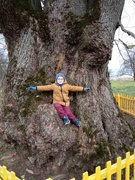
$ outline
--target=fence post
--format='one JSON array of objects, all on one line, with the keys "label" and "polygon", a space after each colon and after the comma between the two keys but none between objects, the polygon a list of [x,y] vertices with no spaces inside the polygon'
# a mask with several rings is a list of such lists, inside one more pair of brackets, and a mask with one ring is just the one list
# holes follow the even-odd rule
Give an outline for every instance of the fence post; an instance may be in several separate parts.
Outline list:
[{"label": "fence post", "polygon": [[129,170],[130,164],[129,165],[130,161],[130,153],[128,151],[126,154],[126,180],[127,180],[131,179],[129,177],[129,172],[130,168]]},{"label": "fence post", "polygon": [[120,94],[117,95],[117,100],[119,108],[120,108]]},{"label": "fence post", "polygon": [[12,170],[10,174],[11,180],[16,180],[16,175]]},{"label": "fence post", "polygon": [[101,169],[101,167],[99,166],[97,167],[96,168],[96,179],[99,180],[101,179],[100,173]]},{"label": "fence post", "polygon": [[111,180],[111,161],[108,161],[106,165],[107,169],[107,180]]},{"label": "fence post", "polygon": [[134,150],[134,156],[133,169],[133,176],[135,179],[135,148]]},{"label": "fence post", "polygon": [[81,180],[88,180],[88,173],[87,170],[84,174],[83,172],[83,179]]},{"label": "fence post", "polygon": [[117,160],[117,167],[116,178],[117,180],[121,180],[121,157],[118,157]]},{"label": "fence post", "polygon": [[7,173],[7,169],[4,165],[2,168],[3,176],[2,177],[4,180],[8,178]]}]

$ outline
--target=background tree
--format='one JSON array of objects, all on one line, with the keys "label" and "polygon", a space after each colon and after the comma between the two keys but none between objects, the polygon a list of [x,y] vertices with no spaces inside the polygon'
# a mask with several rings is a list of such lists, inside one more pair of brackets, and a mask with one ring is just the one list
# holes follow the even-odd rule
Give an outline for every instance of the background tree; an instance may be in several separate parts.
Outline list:
[{"label": "background tree", "polygon": [[6,46],[4,42],[4,39],[1,35],[0,37],[0,82],[1,82],[6,71],[8,64],[7,50]]},{"label": "background tree", "polygon": [[[134,33],[134,29],[135,25],[133,19],[135,13],[135,9],[134,2],[131,0],[126,0],[124,6],[123,12],[122,13],[121,22],[117,23],[119,24],[119,27],[115,33],[113,49],[112,56],[111,60],[109,64],[109,68],[113,69],[118,72],[122,64],[123,60],[129,59],[128,58],[127,52],[125,46],[123,46],[123,43],[127,44],[127,46],[131,46],[135,44],[135,40],[134,37],[135,37]],[[130,51],[132,50],[130,49],[129,49]],[[119,77],[119,72],[118,75]]]},{"label": "background tree", "polygon": [[120,69],[118,73],[120,76],[123,75],[129,75],[133,77],[133,78],[135,82],[135,56],[134,45],[129,45],[129,46],[122,41],[121,41],[124,46],[124,47],[126,51],[126,55],[124,58],[122,54],[123,60],[123,62]]},{"label": "background tree", "polygon": [[[110,85],[107,66],[111,53],[114,34],[121,17],[121,13],[124,5],[124,0],[85,1],[73,0],[72,1],[64,0],[50,1],[52,0],[42,1],[44,7],[42,8],[39,0],[0,0],[0,24],[8,46],[9,64],[7,72],[3,82],[3,101],[0,124],[2,137],[10,142],[14,142],[18,146],[25,147],[29,152],[31,156],[35,159],[35,163],[41,167],[44,166],[46,170],[45,174],[49,176],[51,174],[66,173],[71,176],[75,176],[79,178],[80,174],[86,170],[92,171],[95,166],[124,153],[128,150],[133,150],[134,144],[133,131],[121,115],[114,100]],[[72,104],[71,108],[83,125],[78,129],[74,126],[64,126],[62,121],[58,116],[52,104],[52,92],[36,93],[26,92],[26,88],[31,85],[33,86],[53,83],[57,68],[65,73],[69,83],[77,85],[91,87],[90,93],[72,93]],[[64,57],[59,59],[60,52]]]}]

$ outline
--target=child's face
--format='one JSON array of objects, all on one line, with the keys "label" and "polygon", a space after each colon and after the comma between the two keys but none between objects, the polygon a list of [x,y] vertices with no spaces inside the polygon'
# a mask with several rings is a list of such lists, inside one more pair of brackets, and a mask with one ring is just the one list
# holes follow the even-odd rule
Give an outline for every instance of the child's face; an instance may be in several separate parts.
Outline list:
[{"label": "child's face", "polygon": [[60,84],[63,84],[64,82],[64,81],[63,77],[58,77],[57,81],[59,85]]}]

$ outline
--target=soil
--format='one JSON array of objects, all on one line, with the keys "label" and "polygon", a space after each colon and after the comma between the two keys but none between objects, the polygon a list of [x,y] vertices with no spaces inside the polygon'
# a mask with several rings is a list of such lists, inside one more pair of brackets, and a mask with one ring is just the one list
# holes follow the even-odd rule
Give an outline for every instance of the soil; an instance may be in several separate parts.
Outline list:
[{"label": "soil", "polygon": [[[44,180],[48,178],[50,177],[45,177],[45,169],[43,168],[39,168],[34,165],[34,159],[31,158],[23,148],[21,149],[16,148],[14,144],[9,143],[5,142],[1,139],[0,140],[0,166],[6,166],[8,170],[9,171],[13,171],[17,174],[15,175],[21,179],[25,178],[25,180]],[[131,116],[124,113],[123,112],[124,118],[126,118],[130,125],[135,129],[135,118]],[[53,178],[56,179],[58,178]],[[60,177],[59,179],[61,179]]]},{"label": "soil", "polygon": [[23,149],[17,149],[13,144],[5,142],[4,141],[0,139],[0,166],[6,166],[8,170],[9,171],[13,171],[15,172],[17,177],[21,179],[25,178],[25,180],[46,180],[44,179],[49,177],[45,177],[45,174],[43,168],[39,168],[34,165],[34,160],[30,157],[28,156],[27,152]]}]

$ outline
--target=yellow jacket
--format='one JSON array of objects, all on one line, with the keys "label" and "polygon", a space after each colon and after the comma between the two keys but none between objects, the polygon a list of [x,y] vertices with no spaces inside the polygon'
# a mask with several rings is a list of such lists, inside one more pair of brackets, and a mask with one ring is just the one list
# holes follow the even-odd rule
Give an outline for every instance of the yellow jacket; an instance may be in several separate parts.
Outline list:
[{"label": "yellow jacket", "polygon": [[73,86],[66,83],[62,85],[64,86],[59,86],[54,83],[50,85],[38,86],[37,85],[37,90],[40,91],[53,91],[53,104],[57,103],[61,103],[60,104],[65,106],[69,106],[70,102],[70,99],[68,95],[69,93],[69,91],[83,91],[83,87],[79,86]]}]

